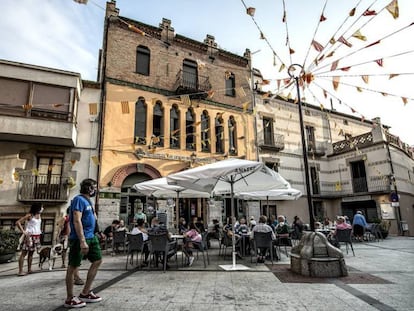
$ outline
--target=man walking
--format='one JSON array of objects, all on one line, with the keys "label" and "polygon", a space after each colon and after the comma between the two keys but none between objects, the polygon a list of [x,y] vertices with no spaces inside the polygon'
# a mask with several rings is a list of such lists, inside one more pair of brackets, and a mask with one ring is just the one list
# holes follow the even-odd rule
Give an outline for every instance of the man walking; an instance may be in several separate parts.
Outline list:
[{"label": "man walking", "polygon": [[[80,185],[80,193],[72,200],[69,213],[70,226],[69,247],[69,259],[66,277],[66,281],[67,297],[64,304],[65,308],[80,308],[86,306],[86,303],[98,302],[103,299],[92,292],[91,288],[101,262],[102,258],[99,240],[95,235],[97,224],[95,211],[89,198],[96,196],[97,182],[92,179],[84,179]],[[81,263],[82,259],[88,259],[91,263],[85,284],[81,293],[77,296],[73,295],[74,276],[78,274],[78,270]]]}]

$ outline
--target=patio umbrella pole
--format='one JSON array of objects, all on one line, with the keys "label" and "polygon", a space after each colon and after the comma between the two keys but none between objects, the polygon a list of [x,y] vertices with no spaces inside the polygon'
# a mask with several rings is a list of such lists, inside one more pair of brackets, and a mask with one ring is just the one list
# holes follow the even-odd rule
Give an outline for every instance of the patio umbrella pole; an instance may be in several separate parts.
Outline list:
[{"label": "patio umbrella pole", "polygon": [[267,206],[267,214],[268,220],[270,216],[269,213],[269,198],[270,197],[266,196]]},{"label": "patio umbrella pole", "polygon": [[230,185],[231,187],[231,214],[233,230],[232,239],[232,262],[234,270],[236,267],[236,256],[235,237],[235,219],[234,200],[233,201],[234,196],[233,192],[234,190],[234,180],[232,175],[231,177]]},{"label": "patio umbrella pole", "polygon": [[179,228],[179,192],[181,191],[177,190],[176,191],[176,195],[177,193],[176,200],[176,223],[177,235],[179,232],[178,233]]}]

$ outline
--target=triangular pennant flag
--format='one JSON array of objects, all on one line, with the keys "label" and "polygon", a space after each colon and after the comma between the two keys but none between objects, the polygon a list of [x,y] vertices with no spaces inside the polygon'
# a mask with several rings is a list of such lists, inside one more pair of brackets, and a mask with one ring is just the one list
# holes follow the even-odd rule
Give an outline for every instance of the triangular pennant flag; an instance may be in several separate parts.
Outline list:
[{"label": "triangular pennant flag", "polygon": [[338,41],[344,44],[349,47],[352,47],[352,44],[346,40],[343,36],[340,36],[338,39]]},{"label": "triangular pennant flag", "polygon": [[320,103],[320,108],[322,112],[324,109],[324,107],[322,103]]},{"label": "triangular pennant flag", "polygon": [[352,113],[355,113],[356,112],[354,108],[350,107]]},{"label": "triangular pennant flag", "polygon": [[370,44],[369,44],[364,48],[367,48],[373,46],[380,43],[382,41],[380,40],[374,42]]},{"label": "triangular pennant flag", "polygon": [[19,181],[19,172],[18,171],[14,171],[12,175],[13,175],[13,180],[15,181]]},{"label": "triangular pennant flag", "polygon": [[327,59],[328,57],[332,57],[333,56],[335,52],[333,51],[326,55]]},{"label": "triangular pennant flag", "polygon": [[329,70],[333,71],[336,70],[337,66],[338,66],[339,60],[337,60],[333,62],[331,66],[331,69]]},{"label": "triangular pennant flag", "polygon": [[265,38],[264,34],[262,33],[264,32],[260,32],[260,39],[264,40]]},{"label": "triangular pennant flag", "polygon": [[351,17],[355,15],[356,9],[357,8],[355,8],[351,9],[351,11],[349,12],[349,16],[351,16]]},{"label": "triangular pennant flag", "polygon": [[389,77],[389,79],[391,79],[397,76],[399,76],[399,74],[390,74]]},{"label": "triangular pennant flag", "polygon": [[396,0],[394,0],[386,6],[386,8],[391,15],[392,15],[394,19],[397,19],[399,16],[399,12],[398,1]]},{"label": "triangular pennant flag", "polygon": [[122,114],[129,114],[130,112],[129,106],[129,102],[127,101],[121,101],[121,104]]},{"label": "triangular pennant flag", "polygon": [[191,100],[189,96],[190,95],[180,95],[180,99],[182,103],[186,106],[190,107],[192,105]]},{"label": "triangular pennant flag", "polygon": [[286,11],[283,12],[282,22],[285,23],[286,21]]},{"label": "triangular pennant flag", "polygon": [[322,51],[324,48],[320,43],[315,40],[312,40],[312,44],[316,51],[317,50],[318,52],[322,52]]},{"label": "triangular pennant flag", "polygon": [[329,41],[329,43],[333,45],[334,43],[335,45],[336,41],[333,36]]},{"label": "triangular pennant flag", "polygon": [[327,92],[324,88],[323,90],[323,94],[325,99],[327,98]]},{"label": "triangular pennant flag", "polygon": [[343,67],[339,69],[342,71],[349,71],[351,68],[351,66],[347,66],[349,67]]},{"label": "triangular pennant flag", "polygon": [[340,78],[339,76],[334,76],[332,81],[334,90],[336,91],[338,89]]},{"label": "triangular pennant flag", "polygon": [[145,36],[145,32],[134,26],[130,24],[128,24],[128,28],[133,31],[143,36]]},{"label": "triangular pennant flag", "polygon": [[246,13],[251,16],[254,16],[255,12],[255,8],[254,7],[250,7],[246,9]]},{"label": "triangular pennant flag", "polygon": [[381,92],[381,93],[384,97],[388,96],[388,93],[385,92]]},{"label": "triangular pennant flag", "polygon": [[199,59],[196,60],[199,71],[200,70],[201,70],[205,68],[206,64],[202,61]]},{"label": "triangular pennant flag", "polygon": [[279,73],[280,72],[286,68],[284,67],[286,67],[284,63],[282,63],[279,69]]},{"label": "triangular pennant flag", "polygon": [[367,40],[366,36],[362,35],[363,34],[359,31],[361,30],[357,30],[357,32],[356,30],[352,36],[353,37],[354,37],[363,41],[366,41]]},{"label": "triangular pennant flag", "polygon": [[27,112],[28,111],[30,111],[33,107],[33,105],[31,104],[25,104],[23,105],[22,106],[23,110]]},{"label": "triangular pennant flag", "polygon": [[86,5],[88,1],[89,0],[74,0],[74,2],[76,2],[80,4],[85,4]]},{"label": "triangular pennant flag", "polygon": [[283,80],[285,85],[289,84],[290,80],[291,80],[291,78],[287,78]]},{"label": "triangular pennant flag", "polygon": [[53,104],[53,107],[57,108],[60,107],[64,106],[64,104]]},{"label": "triangular pennant flag", "polygon": [[362,88],[357,86],[356,88],[358,92],[362,92],[363,91]]},{"label": "triangular pennant flag", "polygon": [[383,59],[379,59],[375,60],[376,63],[381,67],[383,67]]},{"label": "triangular pennant flag", "polygon": [[375,10],[371,10],[367,9],[362,15],[363,16],[370,16],[377,15],[376,11]]},{"label": "triangular pennant flag", "polygon": [[269,85],[270,83],[270,81],[265,79],[262,80],[262,85]]},{"label": "triangular pennant flag", "polygon": [[177,129],[173,131],[172,130],[171,134],[174,135],[180,131],[180,129]]},{"label": "triangular pennant flag", "polygon": [[295,52],[296,51],[291,48],[289,48],[289,54],[294,54]]},{"label": "triangular pennant flag", "polygon": [[32,175],[37,176],[39,176],[39,172],[36,168],[32,168],[34,169],[31,169]]},{"label": "triangular pennant flag", "polygon": [[244,87],[240,87],[235,89],[236,90],[236,94],[239,95],[237,96],[241,98],[246,97],[246,94],[243,88]]},{"label": "triangular pennant flag", "polygon": [[209,99],[213,98],[213,97],[215,93],[215,91],[211,90],[210,90],[206,93],[208,94],[208,98],[211,98]]},{"label": "triangular pennant flag", "polygon": [[97,156],[92,156],[91,158],[94,164],[98,166],[99,164],[99,160]]},{"label": "triangular pennant flag", "polygon": [[243,109],[243,113],[247,112],[250,102],[246,102],[242,104]]},{"label": "triangular pennant flag", "polygon": [[70,160],[72,166],[76,164],[75,163],[78,161],[74,160]]},{"label": "triangular pennant flag", "polygon": [[406,97],[401,97],[402,101],[403,101],[404,105],[406,105],[408,101]]},{"label": "triangular pennant flag", "polygon": [[320,17],[320,22],[322,22],[326,20],[327,19],[322,13]]},{"label": "triangular pennant flag", "polygon": [[369,76],[367,75],[362,75],[361,77],[366,84],[368,84],[369,78]]}]

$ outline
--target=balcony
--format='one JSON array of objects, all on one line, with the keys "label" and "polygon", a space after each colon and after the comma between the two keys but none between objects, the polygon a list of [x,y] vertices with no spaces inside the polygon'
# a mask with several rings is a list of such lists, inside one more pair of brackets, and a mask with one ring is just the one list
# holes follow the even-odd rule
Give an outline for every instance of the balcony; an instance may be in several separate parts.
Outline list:
[{"label": "balcony", "polygon": [[266,138],[263,132],[259,132],[261,133],[258,133],[258,146],[261,150],[274,151],[279,151],[283,150],[285,146],[284,141],[284,135],[278,134],[273,133],[268,136],[266,134]]},{"label": "balcony", "polygon": [[327,147],[325,142],[319,142],[312,141],[308,142],[307,151],[310,156],[319,157],[325,156],[326,154]]},{"label": "balcony", "polygon": [[373,136],[371,132],[353,137],[351,137],[348,139],[337,142],[332,144],[334,154],[340,154],[348,152],[357,149],[355,148],[361,149],[365,147],[369,146],[373,144],[374,140]]},{"label": "balcony", "polygon": [[190,98],[206,98],[208,94],[206,93],[211,89],[211,85],[209,81],[209,77],[198,75],[180,70],[177,74],[175,83],[174,88],[176,90],[176,94],[180,95],[181,94],[195,94],[190,96]]},{"label": "balcony", "polygon": [[344,180],[336,182],[322,182],[321,184],[320,197],[330,197],[334,198],[346,196],[351,196],[357,194],[390,193],[391,189],[391,185],[390,181],[388,177],[384,178],[385,177],[372,176],[374,177],[364,178],[356,178],[352,180]]},{"label": "balcony", "polygon": [[67,178],[59,176],[53,176],[41,175],[37,176],[29,175],[19,175],[19,187],[18,200],[24,202],[67,202],[69,197],[69,187],[67,183]]},{"label": "balcony", "polygon": [[35,109],[29,110],[26,114],[20,106],[13,109],[8,108],[7,110],[0,107],[0,122],[2,125],[0,128],[0,140],[26,142],[41,144],[48,144],[64,146],[75,146],[77,135],[77,128],[73,122],[71,114],[59,111],[40,109]]}]

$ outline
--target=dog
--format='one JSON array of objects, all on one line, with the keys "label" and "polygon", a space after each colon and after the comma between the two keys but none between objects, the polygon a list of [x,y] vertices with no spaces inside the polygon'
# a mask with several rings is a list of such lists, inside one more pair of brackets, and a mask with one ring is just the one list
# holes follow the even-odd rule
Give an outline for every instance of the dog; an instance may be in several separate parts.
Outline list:
[{"label": "dog", "polygon": [[[47,260],[49,270],[52,270],[54,267],[56,259],[57,258],[62,255],[63,249],[63,245],[59,243],[51,247],[47,246],[46,247],[42,247],[39,252],[39,267],[42,271],[43,265]],[[52,261],[52,264],[49,262]]]}]

